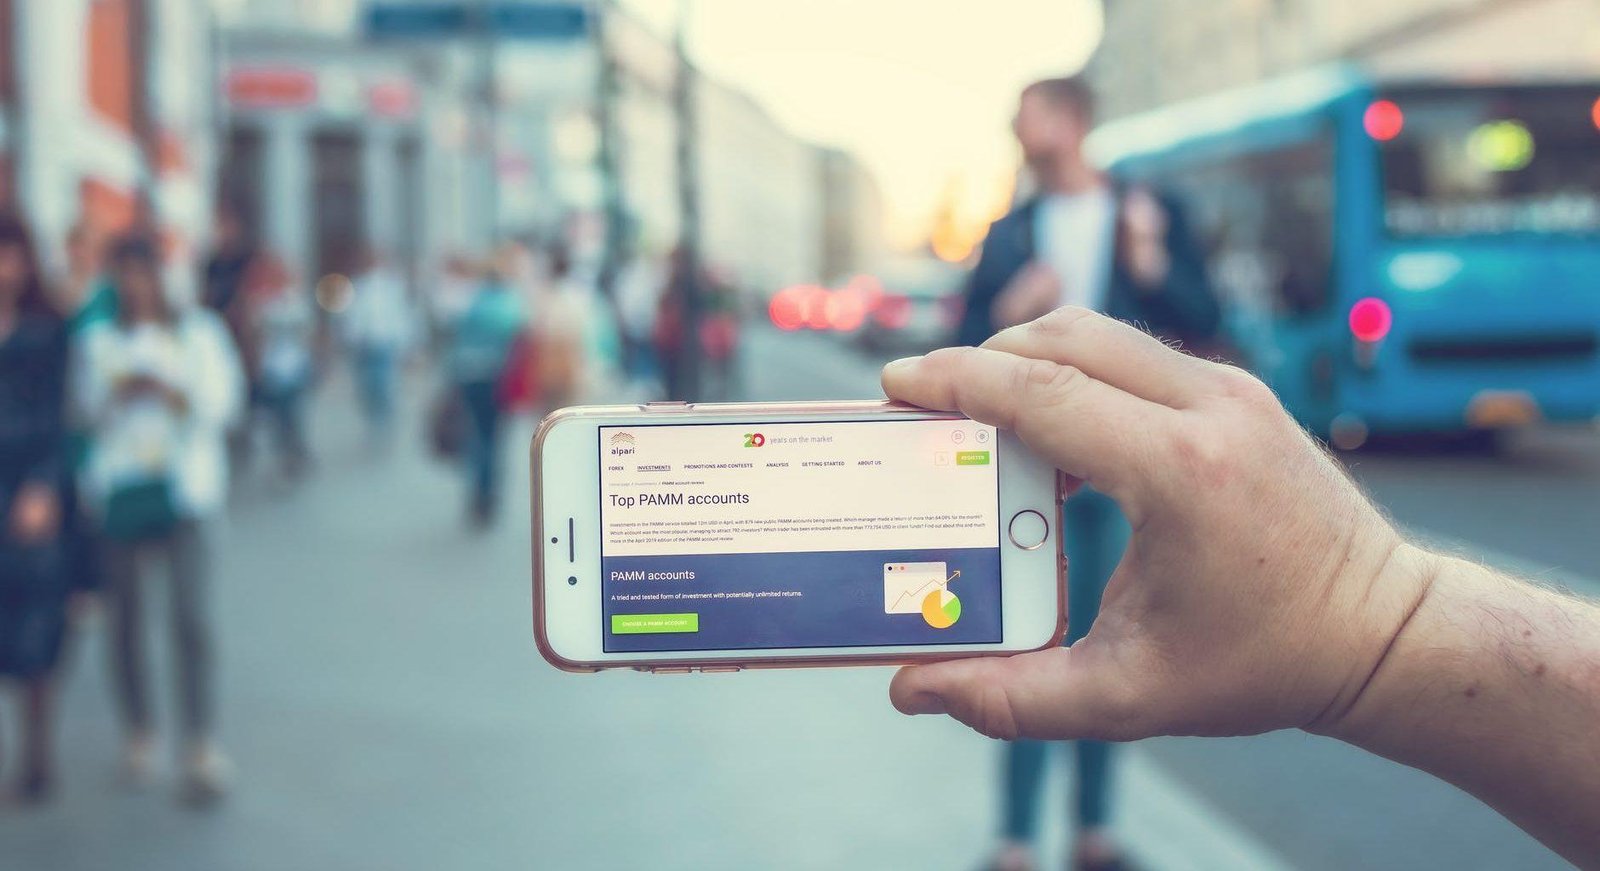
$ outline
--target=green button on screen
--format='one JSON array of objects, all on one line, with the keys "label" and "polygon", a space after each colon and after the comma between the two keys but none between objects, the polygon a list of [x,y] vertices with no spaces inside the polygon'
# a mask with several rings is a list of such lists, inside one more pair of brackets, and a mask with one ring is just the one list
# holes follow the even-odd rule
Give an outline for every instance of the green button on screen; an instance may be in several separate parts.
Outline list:
[{"label": "green button on screen", "polygon": [[683,613],[681,614],[645,614],[611,615],[611,630],[613,634],[640,634],[693,633],[698,632],[698,613]]},{"label": "green button on screen", "polygon": [[990,451],[960,451],[956,453],[956,464],[959,466],[965,466],[988,465],[990,462]]}]

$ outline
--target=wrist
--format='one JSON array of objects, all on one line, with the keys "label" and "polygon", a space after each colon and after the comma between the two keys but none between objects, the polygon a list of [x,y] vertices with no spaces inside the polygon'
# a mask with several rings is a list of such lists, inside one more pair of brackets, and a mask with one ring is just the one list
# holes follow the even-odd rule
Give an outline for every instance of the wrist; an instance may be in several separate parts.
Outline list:
[{"label": "wrist", "polygon": [[1386,714],[1405,679],[1407,656],[1435,632],[1441,599],[1448,597],[1440,584],[1443,557],[1402,540],[1371,581],[1362,603],[1368,611],[1350,622],[1353,637],[1347,649],[1365,652],[1360,666],[1352,671],[1347,685],[1305,730],[1364,747],[1376,727],[1392,721]]}]

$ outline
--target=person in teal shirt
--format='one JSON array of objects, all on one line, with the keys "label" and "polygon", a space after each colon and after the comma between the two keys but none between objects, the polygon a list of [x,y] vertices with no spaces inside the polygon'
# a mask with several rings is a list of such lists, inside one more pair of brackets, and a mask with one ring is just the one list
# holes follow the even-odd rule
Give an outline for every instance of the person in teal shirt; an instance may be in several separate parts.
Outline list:
[{"label": "person in teal shirt", "polygon": [[447,374],[459,396],[467,418],[469,436],[464,457],[470,490],[469,517],[475,526],[485,527],[492,523],[498,506],[497,466],[502,418],[499,389],[514,345],[528,326],[527,305],[511,280],[513,272],[508,257],[500,257],[501,263],[489,271],[454,327],[446,361]]}]

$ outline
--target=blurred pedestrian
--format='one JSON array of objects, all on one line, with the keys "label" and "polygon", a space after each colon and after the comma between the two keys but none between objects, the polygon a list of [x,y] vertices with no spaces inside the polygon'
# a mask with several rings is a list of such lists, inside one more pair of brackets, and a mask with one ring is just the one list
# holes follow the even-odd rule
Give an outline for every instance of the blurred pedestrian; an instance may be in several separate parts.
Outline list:
[{"label": "blurred pedestrian", "polygon": [[18,219],[0,216],[0,677],[19,681],[22,691],[22,766],[12,789],[15,799],[30,804],[48,799],[54,788],[53,722],[54,678],[66,632],[70,579],[61,537],[64,488],[64,404],[68,347],[65,326],[48,302],[30,234]]},{"label": "blurred pedestrian", "polygon": [[[1106,176],[1086,160],[1082,146],[1093,120],[1093,93],[1080,77],[1036,81],[1022,92],[1013,128],[1038,192],[992,225],[969,284],[958,344],[977,346],[998,330],[1027,322],[1063,305],[1076,304],[1143,325],[1168,339],[1206,340],[1218,329],[1219,307],[1207,283],[1203,260],[1175,201]],[[1069,644],[1086,635],[1099,609],[1103,592],[1124,551],[1131,530],[1113,500],[1085,486],[1065,503],[1063,523],[1069,566]],[[1128,866],[1108,827],[1112,744],[1082,740],[1076,744],[1077,774],[1073,868],[1108,871]],[[1002,842],[990,866],[998,871],[1035,868],[1032,851],[1047,744],[1023,739],[1006,745]]]},{"label": "blurred pedestrian", "polygon": [[[261,351],[257,343],[261,334],[256,318],[260,311],[253,298],[276,268],[270,263],[271,256],[259,242],[246,220],[241,204],[224,201],[215,214],[212,252],[205,263],[201,301],[204,306],[218,314],[225,324],[242,367],[247,388],[247,412],[262,401],[259,385]],[[235,468],[241,470],[248,465],[253,453],[251,415],[242,413],[229,435],[229,454]]]},{"label": "blurred pedestrian", "polygon": [[661,370],[653,340],[657,316],[668,275],[667,258],[641,253],[630,260],[622,269],[616,280],[616,294],[619,332],[622,340],[627,378],[642,388],[645,393],[655,395],[660,392]]},{"label": "blurred pedestrian", "polygon": [[104,251],[106,240],[103,233],[90,221],[81,221],[70,230],[66,239],[67,272],[63,279],[53,284],[55,309],[67,322],[69,332],[75,335],[91,324],[113,317],[115,312],[115,294],[104,272]]},{"label": "blurred pedestrian", "polygon": [[448,337],[453,325],[458,322],[471,303],[481,278],[479,265],[470,257],[457,253],[446,258],[433,291],[427,298],[428,309],[432,330],[433,350],[440,350],[448,346]]},{"label": "blurred pedestrian", "polygon": [[[65,320],[70,345],[75,348],[93,325],[113,319],[116,313],[115,293],[105,269],[106,234],[90,220],[82,220],[71,229],[66,239],[67,270],[63,278],[52,285],[54,301],[58,315]],[[82,614],[102,585],[100,566],[103,549],[97,525],[85,509],[80,475],[89,450],[89,434],[82,422],[69,415],[65,452],[65,481],[61,516],[63,545],[73,588],[79,606],[74,613]]]},{"label": "blurred pedestrian", "polygon": [[470,303],[452,329],[451,345],[445,359],[447,376],[467,420],[467,439],[463,455],[469,485],[468,518],[475,527],[486,527],[492,523],[498,507],[498,460],[502,411],[502,388],[513,348],[528,327],[528,310],[512,279],[517,267],[509,253],[503,250],[491,269],[487,270]]},{"label": "blurred pedestrian", "polygon": [[311,460],[303,409],[313,381],[316,316],[308,293],[275,257],[259,256],[249,272],[247,299],[252,310],[248,320],[253,334],[249,345],[258,356],[245,367],[256,374],[252,399],[271,421],[284,475],[294,479],[302,475]]},{"label": "blurred pedestrian", "polygon": [[377,446],[386,446],[391,437],[397,377],[400,364],[416,337],[416,313],[400,276],[388,266],[383,255],[368,247],[358,256],[358,268],[352,279],[351,299],[341,318],[342,332],[346,348],[350,355],[370,439]]},{"label": "blurred pedestrian", "polygon": [[549,280],[540,296],[534,321],[541,395],[544,407],[552,409],[609,395],[618,385],[622,361],[621,339],[610,309],[601,301],[593,279],[576,269],[569,250],[564,244],[550,247],[547,255]]},{"label": "blurred pedestrian", "polygon": [[222,322],[206,309],[178,310],[166,295],[157,240],[134,234],[115,243],[108,260],[117,297],[117,319],[91,328],[82,345],[75,390],[91,429],[91,452],[85,473],[106,541],[104,568],[112,618],[111,668],[124,732],[123,772],[132,784],[146,782],[153,772],[155,740],[150,708],[142,609],[153,582],[144,561],[156,557],[168,566],[171,633],[176,655],[182,731],[182,798],[202,804],[223,795],[230,766],[215,741],[212,633],[205,597],[209,583],[208,522],[223,505],[227,484],[226,435],[239,410],[243,393],[239,361]]},{"label": "blurred pedestrian", "polygon": [[736,290],[724,277],[695,263],[687,250],[681,247],[674,250],[670,258],[671,267],[661,296],[654,329],[655,345],[661,360],[668,396],[675,398],[699,398],[725,397],[734,391],[734,370],[739,339],[739,324]]}]

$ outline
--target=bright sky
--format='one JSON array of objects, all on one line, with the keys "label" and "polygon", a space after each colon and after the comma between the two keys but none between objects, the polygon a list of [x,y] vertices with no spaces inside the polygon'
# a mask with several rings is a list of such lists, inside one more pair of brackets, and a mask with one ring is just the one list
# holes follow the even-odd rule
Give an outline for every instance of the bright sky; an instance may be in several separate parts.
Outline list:
[{"label": "bright sky", "polygon": [[[1019,87],[1036,78],[1080,70],[1101,36],[1100,0],[762,0],[691,0],[690,49],[706,70],[755,97],[792,131],[814,141],[837,145],[856,153],[876,176],[884,193],[892,241],[910,245],[924,239],[946,189],[957,184],[959,216],[967,223],[989,216],[1010,185],[1018,160],[1008,127]],[[670,27],[679,0],[626,0],[626,4],[657,26]]]}]

